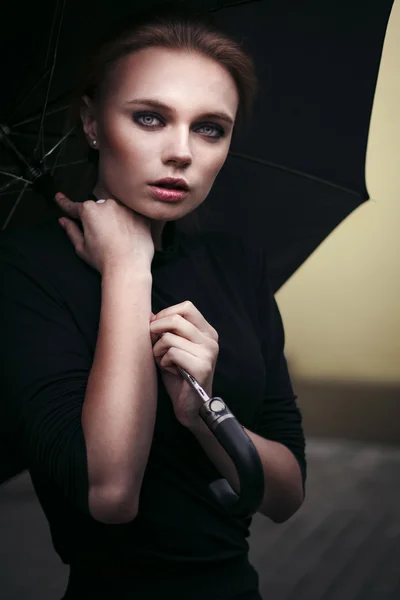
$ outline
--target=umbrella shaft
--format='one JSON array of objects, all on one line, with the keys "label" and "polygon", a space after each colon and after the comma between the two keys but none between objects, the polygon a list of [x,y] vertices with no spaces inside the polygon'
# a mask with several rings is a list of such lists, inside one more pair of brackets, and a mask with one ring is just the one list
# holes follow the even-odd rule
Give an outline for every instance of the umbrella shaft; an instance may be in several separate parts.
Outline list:
[{"label": "umbrella shaft", "polygon": [[210,398],[203,388],[200,385],[194,377],[184,369],[178,365],[178,369],[181,373],[182,375],[191,386],[201,399],[205,402],[206,402],[211,399]]}]

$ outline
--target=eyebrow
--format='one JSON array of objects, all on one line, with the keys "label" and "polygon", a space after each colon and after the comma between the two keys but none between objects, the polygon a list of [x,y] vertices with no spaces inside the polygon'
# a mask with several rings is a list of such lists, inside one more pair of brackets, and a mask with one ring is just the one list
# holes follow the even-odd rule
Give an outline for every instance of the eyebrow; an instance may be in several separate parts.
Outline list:
[{"label": "eyebrow", "polygon": [[[145,104],[152,107],[165,110],[169,112],[175,112],[172,108],[164,103],[155,99],[145,98],[137,98],[126,102],[127,105]],[[207,112],[200,115],[201,118],[218,118],[225,121],[231,125],[234,124],[233,120],[227,113],[218,111],[216,112]]]}]

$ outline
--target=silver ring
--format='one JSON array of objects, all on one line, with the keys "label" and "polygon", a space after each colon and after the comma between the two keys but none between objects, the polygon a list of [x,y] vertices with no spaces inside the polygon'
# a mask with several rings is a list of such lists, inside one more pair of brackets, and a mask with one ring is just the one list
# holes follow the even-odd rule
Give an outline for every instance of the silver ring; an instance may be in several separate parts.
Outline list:
[{"label": "silver ring", "polygon": [[107,200],[103,199],[100,199],[95,202],[97,203],[103,203]]}]

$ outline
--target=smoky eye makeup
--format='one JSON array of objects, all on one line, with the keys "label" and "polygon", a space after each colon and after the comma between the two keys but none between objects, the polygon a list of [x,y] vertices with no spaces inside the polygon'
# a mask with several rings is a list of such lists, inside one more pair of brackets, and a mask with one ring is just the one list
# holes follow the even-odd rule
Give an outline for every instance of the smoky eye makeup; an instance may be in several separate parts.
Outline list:
[{"label": "smoky eye makeup", "polygon": [[[164,119],[158,114],[151,111],[137,111],[132,114],[133,120],[140,125],[144,126],[143,127],[151,129],[158,126],[158,125],[147,122],[147,123],[143,120],[149,117],[150,121],[155,119],[164,124]],[[226,135],[225,129],[220,125],[216,123],[210,122],[206,122],[196,125],[195,130],[207,128],[211,128],[215,131],[217,135],[212,135],[204,134],[206,138],[215,139],[220,139]]]}]

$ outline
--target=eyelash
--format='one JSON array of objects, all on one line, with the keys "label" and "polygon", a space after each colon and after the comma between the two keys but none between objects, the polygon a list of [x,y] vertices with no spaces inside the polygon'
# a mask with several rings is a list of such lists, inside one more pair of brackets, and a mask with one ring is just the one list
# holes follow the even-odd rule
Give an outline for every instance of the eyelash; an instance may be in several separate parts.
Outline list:
[{"label": "eyelash", "polygon": [[[133,115],[134,121],[145,127],[149,128],[153,128],[153,125],[146,125],[139,122],[139,118],[146,116],[151,116],[156,118],[161,121],[161,118],[157,114],[152,112],[147,111],[145,112],[138,112]],[[213,127],[219,134],[218,136],[213,136],[205,135],[212,139],[220,139],[225,136],[225,132],[223,128],[211,123],[207,123],[203,125],[205,125],[209,127]]]}]

